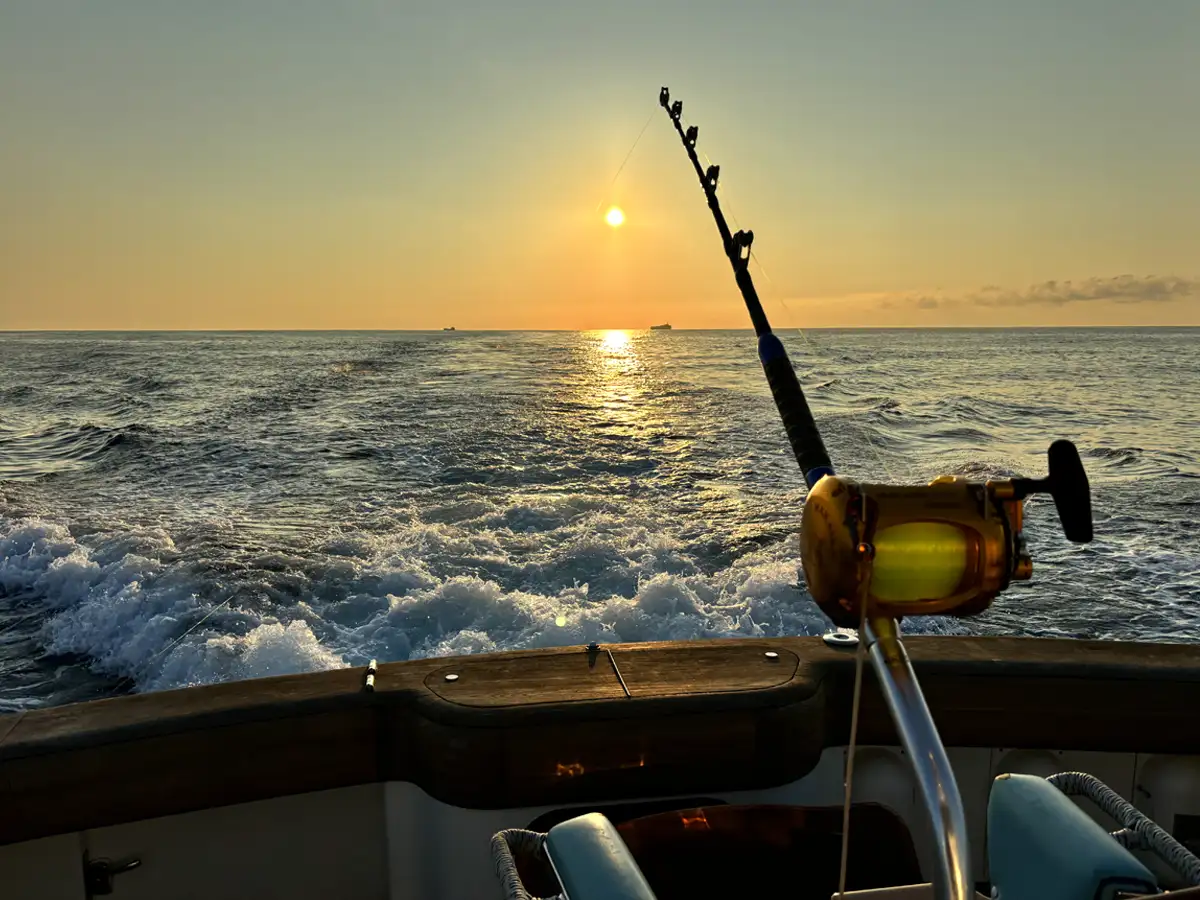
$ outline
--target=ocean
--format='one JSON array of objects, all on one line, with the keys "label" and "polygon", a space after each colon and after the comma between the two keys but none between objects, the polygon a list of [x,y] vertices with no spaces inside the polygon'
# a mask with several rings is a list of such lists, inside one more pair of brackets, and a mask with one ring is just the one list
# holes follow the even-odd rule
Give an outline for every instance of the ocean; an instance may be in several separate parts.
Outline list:
[{"label": "ocean", "polygon": [[[805,491],[758,364],[751,331],[608,332],[0,333],[0,712],[250,677],[430,656],[598,642],[819,634],[829,627],[802,587],[796,538]],[[1076,441],[1092,483],[1097,539],[1082,547],[1064,541],[1050,498],[1034,497],[1026,508],[1035,577],[1011,588],[977,619],[906,621],[906,631],[1200,642],[1200,329],[781,331],[839,471],[860,479],[923,482],[943,472],[974,477],[1045,474],[1047,445],[1060,436]]]}]

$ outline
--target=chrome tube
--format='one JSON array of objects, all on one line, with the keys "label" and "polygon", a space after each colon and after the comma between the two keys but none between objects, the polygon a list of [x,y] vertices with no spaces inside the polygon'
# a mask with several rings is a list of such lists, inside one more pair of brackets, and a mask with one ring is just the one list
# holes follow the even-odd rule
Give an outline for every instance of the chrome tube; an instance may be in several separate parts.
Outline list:
[{"label": "chrome tube", "polygon": [[970,875],[970,859],[965,814],[961,797],[946,753],[901,640],[897,623],[889,617],[868,621],[865,635],[874,669],[903,745],[909,756],[918,782],[921,800],[929,815],[935,845],[936,867],[932,880],[938,900],[973,900],[974,890]]}]

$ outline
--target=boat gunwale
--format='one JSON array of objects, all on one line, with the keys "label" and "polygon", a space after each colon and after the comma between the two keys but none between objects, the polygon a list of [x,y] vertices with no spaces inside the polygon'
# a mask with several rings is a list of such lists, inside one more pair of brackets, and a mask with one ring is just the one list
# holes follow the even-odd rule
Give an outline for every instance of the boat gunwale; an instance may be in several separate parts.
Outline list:
[{"label": "boat gunwale", "polygon": [[[853,664],[854,652],[825,645],[819,637],[731,638],[604,645],[614,653],[698,650],[724,645],[792,651],[800,658],[792,678],[772,687],[626,698],[614,704],[614,700],[555,700],[490,708],[464,707],[439,697],[424,682],[456,661],[499,661],[584,653],[578,646],[502,651],[488,654],[425,658],[378,665],[374,692],[364,690],[365,666],[202,685],[114,697],[0,715],[0,762],[102,742],[116,742],[184,731],[357,708],[413,706],[424,717],[443,723],[495,727],[551,721],[614,719],[659,715],[665,706],[679,712],[716,708],[758,709],[805,701],[816,694],[827,672]],[[962,675],[1125,681],[1169,679],[1173,681],[1200,682],[1200,646],[1180,643],[1125,643],[1055,638],[916,635],[904,640],[916,671],[935,677]]]},{"label": "boat gunwale", "polygon": [[[811,773],[825,750],[847,744],[855,653],[827,646],[817,637],[608,645],[618,662],[634,653],[657,655],[655,677],[665,674],[692,688],[704,674],[691,663],[722,658],[721,647],[794,652],[798,660],[793,676],[774,686],[709,693],[637,695],[601,700],[571,700],[569,679],[555,688],[562,695],[554,702],[486,708],[459,705],[437,696],[424,681],[457,659],[510,672],[513,660],[584,652],[579,646],[379,665],[373,693],[364,689],[364,667],[127,696],[0,717],[0,800],[11,812],[0,825],[0,844],[204,809],[369,783],[409,782],[439,802],[468,809],[498,809],[778,787]],[[1185,644],[1133,645],[1051,638],[911,637],[906,643],[946,746],[1200,755],[1200,718],[1190,715],[1200,698],[1200,648]],[[865,680],[858,738],[863,745],[896,746],[896,734],[873,676]]]}]

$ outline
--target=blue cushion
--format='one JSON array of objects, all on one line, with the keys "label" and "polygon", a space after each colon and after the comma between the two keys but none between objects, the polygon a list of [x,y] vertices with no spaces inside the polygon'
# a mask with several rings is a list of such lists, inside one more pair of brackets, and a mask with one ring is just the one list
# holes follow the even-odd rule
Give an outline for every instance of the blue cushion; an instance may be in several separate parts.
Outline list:
[{"label": "blue cushion", "polygon": [[1152,873],[1061,791],[1039,776],[1011,774],[999,776],[992,785],[987,812],[987,845],[990,879],[1001,900],[1110,900],[1119,892],[1157,893]]},{"label": "blue cushion", "polygon": [[548,831],[545,848],[567,900],[656,900],[653,893],[617,830],[605,816],[599,813],[591,813],[561,823]]}]

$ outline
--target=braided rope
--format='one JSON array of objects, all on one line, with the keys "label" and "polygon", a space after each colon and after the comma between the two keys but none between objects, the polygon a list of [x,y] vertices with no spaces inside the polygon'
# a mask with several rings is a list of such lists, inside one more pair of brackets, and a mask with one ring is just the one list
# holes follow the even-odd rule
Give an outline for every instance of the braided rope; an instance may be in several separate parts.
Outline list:
[{"label": "braided rope", "polygon": [[1094,776],[1079,772],[1064,772],[1050,777],[1046,780],[1068,796],[1085,796],[1123,827],[1111,835],[1127,850],[1152,850],[1191,885],[1200,885],[1200,860],[1177,841],[1167,832]]},{"label": "braided rope", "polygon": [[542,858],[546,834],[523,829],[515,828],[501,831],[494,835],[491,842],[491,848],[494,870],[503,887],[505,900],[535,900],[524,887],[516,863],[516,855]]}]

